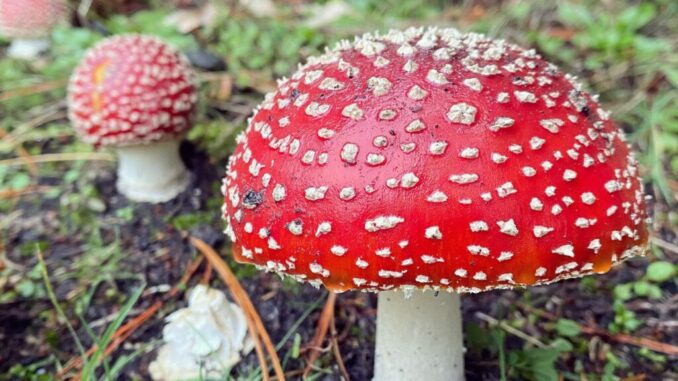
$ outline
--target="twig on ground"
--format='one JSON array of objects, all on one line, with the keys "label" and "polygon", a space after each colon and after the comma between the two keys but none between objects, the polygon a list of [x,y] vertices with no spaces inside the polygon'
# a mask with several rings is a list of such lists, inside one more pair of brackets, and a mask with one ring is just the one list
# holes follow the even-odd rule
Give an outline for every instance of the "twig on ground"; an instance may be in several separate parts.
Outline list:
[{"label": "twig on ground", "polygon": [[[16,148],[17,153],[22,162],[27,166],[30,174],[34,176],[38,174],[38,169],[35,163],[31,158],[31,156],[20,143]],[[0,128],[0,138],[4,139],[5,137],[10,136],[4,129]]]},{"label": "twig on ground", "polygon": [[[300,375],[303,373],[303,369],[294,369],[296,370],[292,370],[285,373],[285,376],[288,377],[292,378]],[[274,376],[271,380],[272,381],[278,381],[277,377]]]},{"label": "twig on ground", "polygon": [[663,249],[671,252],[675,254],[678,254],[678,245],[668,242],[656,236],[651,236],[650,241],[655,245]]},{"label": "twig on ground", "polygon": [[34,159],[33,158],[24,147],[20,143],[16,148],[17,153],[22,161],[27,167],[30,174],[34,176],[38,176],[38,169]]},{"label": "twig on ground", "polygon": [[[618,333],[618,334],[613,333],[598,327],[594,327],[577,322],[580,328],[582,333],[603,337],[620,343],[632,345],[640,347],[644,347],[654,351],[674,356],[678,355],[678,346],[673,345],[646,338],[640,338],[625,334]],[[541,317],[554,321],[558,319],[558,317],[550,313],[523,303],[517,303],[520,307]]]},{"label": "twig on ground", "polygon": [[92,152],[86,153],[74,152],[72,153],[58,153],[29,156],[28,158],[15,158],[3,160],[0,160],[0,166],[31,165],[28,163],[43,163],[52,162],[75,161],[85,160],[88,161],[114,161],[115,158],[113,154],[102,152]]},{"label": "twig on ground", "polygon": [[0,91],[0,102],[2,102],[18,97],[42,93],[57,89],[63,87],[68,83],[68,78],[61,79],[47,82],[45,82],[33,85],[6,90]]},{"label": "twig on ground", "polygon": [[517,329],[511,326],[504,321],[500,321],[489,316],[481,312],[477,312],[476,315],[478,318],[486,322],[492,326],[497,326],[505,331],[530,343],[539,348],[544,348],[548,346],[536,338],[533,337],[524,332]]},{"label": "twig on ground", "polygon": [[203,241],[195,237],[190,237],[191,244],[207,258],[229,289],[234,299],[242,308],[246,315],[246,319],[250,333],[255,344],[255,349],[262,367],[262,377],[265,381],[270,379],[265,359],[260,352],[263,352],[260,347],[259,339],[262,341],[271,359],[275,374],[277,379],[281,381],[285,381],[285,376],[277,353],[259,315],[249,297],[236,277],[225,262],[221,259],[214,249]]},{"label": "twig on ground", "polygon": [[334,317],[334,313],[336,301],[336,293],[330,292],[317,324],[316,330],[314,335],[310,342],[307,344],[305,349],[311,351],[307,357],[307,365],[302,376],[305,380],[312,369],[313,365],[319,356],[320,354],[320,349],[327,335],[331,323]]},{"label": "twig on ground", "polygon": [[35,193],[44,193],[50,190],[54,189],[54,187],[48,186],[29,186],[25,188],[20,190],[7,189],[5,190],[0,190],[0,199],[8,199],[20,197],[24,195]]},{"label": "twig on ground", "polygon": [[210,280],[212,276],[212,272],[213,268],[210,262],[208,261],[205,267],[205,268],[201,282],[204,285],[209,285]]},{"label": "twig on ground", "polygon": [[9,133],[5,133],[3,137],[2,131],[0,131],[0,141],[11,146],[17,145],[26,139],[21,137],[31,130],[48,123],[63,119],[67,117],[67,113],[59,108],[57,108],[49,112],[45,112],[27,121],[20,124]]},{"label": "twig on ground", "polygon": [[344,381],[350,381],[351,379],[344,362],[341,353],[338,342],[338,338],[336,326],[336,316],[333,314],[330,327],[331,331],[331,339],[333,348],[333,352],[338,365],[339,369],[342,374]]},{"label": "twig on ground", "polygon": [[82,25],[89,25],[90,22],[87,16],[92,5],[93,1],[94,0],[81,0],[78,5],[76,9],[76,11],[78,19]]},{"label": "twig on ground", "polygon": [[625,334],[620,334],[622,333],[615,334],[603,329],[596,327],[592,327],[580,324],[581,331],[586,334],[605,337],[617,342],[647,348],[651,350],[673,356],[678,356],[678,346],[660,342],[646,338],[640,338]]},{"label": "twig on ground", "polygon": [[635,375],[627,377],[622,378],[621,381],[643,381],[647,379],[647,375],[645,374],[638,374],[640,375]]}]

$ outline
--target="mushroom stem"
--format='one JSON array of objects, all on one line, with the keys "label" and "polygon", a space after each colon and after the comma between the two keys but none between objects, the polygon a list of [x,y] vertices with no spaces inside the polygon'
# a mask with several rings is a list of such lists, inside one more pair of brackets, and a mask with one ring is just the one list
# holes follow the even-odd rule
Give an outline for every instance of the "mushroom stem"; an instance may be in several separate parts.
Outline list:
[{"label": "mushroom stem", "polygon": [[443,292],[438,293],[416,290],[409,296],[400,291],[379,292],[376,343],[375,368],[374,381],[403,381],[416,380],[439,381],[463,381],[464,377],[463,354],[464,356],[461,321],[460,299],[458,294]]},{"label": "mushroom stem", "polygon": [[14,39],[11,44],[7,52],[8,56],[15,59],[26,60],[30,60],[36,58],[41,53],[50,48],[50,42],[46,39]]},{"label": "mushroom stem", "polygon": [[118,178],[116,185],[119,192],[134,201],[157,203],[168,201],[186,189],[190,181],[190,176],[179,155],[179,139],[173,139],[145,145],[122,146],[117,149],[119,163],[117,172]]}]

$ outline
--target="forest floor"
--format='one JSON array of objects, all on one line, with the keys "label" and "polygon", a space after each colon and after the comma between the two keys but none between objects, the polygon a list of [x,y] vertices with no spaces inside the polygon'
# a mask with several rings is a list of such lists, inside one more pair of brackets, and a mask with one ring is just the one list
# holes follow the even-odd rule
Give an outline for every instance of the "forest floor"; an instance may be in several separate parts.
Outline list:
[{"label": "forest floor", "polygon": [[[564,1],[557,7],[537,1],[485,1],[450,5],[445,2],[336,0],[319,5],[298,1],[275,1],[273,8],[248,9],[239,5],[199,4],[179,11],[171,5],[119,0],[112,2],[93,2],[95,6],[52,34],[52,53],[30,63],[3,58],[4,43],[0,43],[0,380],[47,380],[73,378],[79,371],[73,360],[92,367],[98,379],[148,380],[147,368],[161,342],[164,317],[185,304],[184,290],[201,282],[225,290],[224,284],[191,243],[190,237],[200,238],[223,256],[252,300],[280,356],[288,379],[300,378],[328,293],[232,262],[220,210],[223,198],[218,188],[236,136],[265,92],[275,88],[275,78],[292,73],[297,63],[344,37],[376,29],[433,24],[486,33],[531,47],[567,71],[576,73],[609,109],[637,150],[647,193],[654,196],[649,205],[653,247],[648,256],[627,261],[606,274],[525,289],[462,296],[467,380],[678,380],[678,283],[675,278],[678,244],[678,3],[667,1],[635,2]],[[114,157],[79,142],[66,117],[64,96],[67,77],[86,49],[109,33],[152,33],[180,47],[201,74],[200,116],[180,151],[193,176],[193,186],[171,202],[155,205],[130,202],[116,193]],[[343,378],[342,361],[352,381],[372,379],[376,295],[348,292],[337,296],[335,315],[336,333],[329,336],[307,379],[338,380]],[[107,356],[82,356],[82,348],[105,346],[121,334],[114,328],[150,312],[149,316]],[[256,355],[251,352],[223,379],[262,380]],[[335,339],[338,351],[329,350]]]}]

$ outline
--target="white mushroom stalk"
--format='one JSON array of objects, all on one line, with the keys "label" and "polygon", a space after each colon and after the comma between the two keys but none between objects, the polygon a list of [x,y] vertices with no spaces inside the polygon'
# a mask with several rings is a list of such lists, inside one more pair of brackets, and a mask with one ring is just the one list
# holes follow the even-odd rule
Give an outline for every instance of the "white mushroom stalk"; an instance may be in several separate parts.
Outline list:
[{"label": "white mushroom stalk", "polygon": [[7,51],[8,57],[21,60],[30,60],[35,58],[50,48],[50,41],[44,38],[39,39],[13,39]]},{"label": "white mushroom stalk", "polygon": [[241,357],[252,349],[252,343],[247,336],[247,325],[243,311],[233,303],[229,303],[223,292],[199,284],[190,293],[188,299],[188,307],[176,311],[167,317],[167,324],[163,330],[164,345],[159,350],[157,359],[150,364],[149,371],[154,380],[171,381],[177,380],[224,378]]},{"label": "white mushroom stalk", "polygon": [[179,148],[180,140],[174,139],[148,144],[117,147],[118,157],[117,179],[116,186],[118,191],[129,199],[135,201],[157,203],[164,202],[172,199],[182,192],[190,182],[190,176],[179,155]]},{"label": "white mushroom stalk", "polygon": [[66,18],[67,10],[67,3],[63,0],[0,0],[0,35],[12,41],[7,53],[9,57],[22,60],[33,60],[50,48],[49,36],[54,27]]},{"label": "white mushroom stalk", "polygon": [[412,292],[392,291],[379,292],[378,303],[377,332],[374,375],[373,381],[414,380],[439,381],[464,381],[464,353],[459,294],[455,293],[414,290]]}]

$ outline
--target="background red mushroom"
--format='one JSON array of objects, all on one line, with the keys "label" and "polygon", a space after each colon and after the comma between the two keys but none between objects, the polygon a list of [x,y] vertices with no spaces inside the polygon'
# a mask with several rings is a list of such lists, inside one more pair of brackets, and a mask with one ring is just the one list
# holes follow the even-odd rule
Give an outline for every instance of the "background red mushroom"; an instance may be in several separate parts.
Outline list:
[{"label": "background red mushroom", "polygon": [[[614,125],[606,111],[575,80],[529,50],[476,34],[463,34],[453,29],[413,29],[363,36],[352,42],[343,41],[322,56],[310,58],[290,79],[283,79],[256,111],[229,162],[223,189],[228,232],[236,259],[337,291],[354,289],[380,291],[375,380],[458,380],[463,378],[463,354],[457,293],[543,284],[604,271],[621,260],[644,253],[648,238],[644,201],[635,162],[620,131]],[[424,290],[447,291],[436,297]]]},{"label": "background red mushroom", "polygon": [[71,77],[68,91],[69,117],[83,141],[99,146],[110,146],[116,149],[119,161],[117,185],[118,191],[132,200],[150,202],[163,202],[173,198],[187,187],[191,179],[179,155],[178,149],[181,139],[191,126],[191,120],[197,99],[193,73],[187,60],[174,48],[153,37],[137,35],[124,35],[107,39],[98,44],[89,51]]},{"label": "background red mushroom", "polygon": [[67,12],[67,5],[65,0],[0,0],[0,35],[13,41],[7,53],[10,57],[28,60],[35,58],[38,54],[48,49],[50,45],[48,37],[54,27],[66,18]]}]

